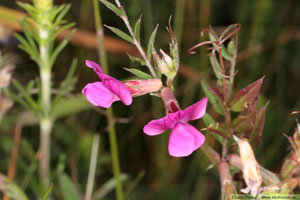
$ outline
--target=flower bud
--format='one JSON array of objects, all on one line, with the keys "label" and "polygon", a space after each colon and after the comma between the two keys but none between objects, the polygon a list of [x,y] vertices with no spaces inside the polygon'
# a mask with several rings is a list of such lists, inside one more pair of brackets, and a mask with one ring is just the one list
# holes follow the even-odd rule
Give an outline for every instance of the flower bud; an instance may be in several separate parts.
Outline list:
[{"label": "flower bud", "polygon": [[137,80],[127,81],[123,82],[129,89],[133,97],[139,96],[150,93],[157,92],[162,88],[162,83],[160,79],[149,79],[145,80]]}]

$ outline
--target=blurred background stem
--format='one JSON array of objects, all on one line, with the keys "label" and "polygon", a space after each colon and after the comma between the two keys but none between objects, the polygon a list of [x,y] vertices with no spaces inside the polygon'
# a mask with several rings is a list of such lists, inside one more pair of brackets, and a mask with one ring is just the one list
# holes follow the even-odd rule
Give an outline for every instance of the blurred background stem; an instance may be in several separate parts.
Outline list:
[{"label": "blurred background stem", "polygon": [[40,41],[39,42],[39,53],[40,59],[39,66],[41,82],[41,107],[43,111],[42,117],[40,119],[40,158],[39,156],[40,164],[40,175],[41,181],[44,185],[48,185],[50,182],[49,177],[49,173],[50,151],[51,139],[50,135],[52,130],[53,123],[50,116],[51,102],[51,68],[52,68],[50,60],[50,50],[51,42],[49,37],[50,35],[49,24],[51,24],[51,20],[48,12],[52,9],[53,0],[35,0],[34,2],[35,6],[39,12],[38,17],[39,23],[37,23],[38,32]]},{"label": "blurred background stem", "polygon": [[[106,116],[108,124],[108,130],[110,143],[111,153],[112,164],[114,176],[116,183],[116,192],[117,200],[121,200],[124,199],[122,184],[120,177],[120,168],[118,152],[118,146],[117,142],[113,116],[113,111],[112,107],[108,109],[107,108],[107,112]],[[93,0],[94,12],[95,22],[95,26],[97,34],[98,42],[98,52],[99,62],[101,65],[105,73],[108,73],[108,68],[106,52],[103,41],[104,41],[104,35],[99,4],[98,0]]]}]

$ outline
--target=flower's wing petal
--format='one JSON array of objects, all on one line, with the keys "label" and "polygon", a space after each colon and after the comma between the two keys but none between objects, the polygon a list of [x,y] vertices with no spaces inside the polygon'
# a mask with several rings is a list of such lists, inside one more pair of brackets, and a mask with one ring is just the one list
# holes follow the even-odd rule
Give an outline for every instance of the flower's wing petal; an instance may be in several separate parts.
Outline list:
[{"label": "flower's wing petal", "polygon": [[145,125],[143,129],[144,133],[151,136],[160,134],[169,129],[173,129],[175,125],[178,121],[178,114],[176,113],[170,113],[172,114],[168,114],[166,117],[159,119],[150,121],[149,123]]},{"label": "flower's wing petal", "polygon": [[205,97],[196,103],[190,106],[184,110],[182,111],[180,111],[180,120],[184,122],[189,122],[187,121],[198,119],[202,117],[205,113],[206,108],[208,99],[209,98]]},{"label": "flower's wing petal", "polygon": [[82,92],[86,97],[91,104],[105,108],[109,108],[114,101],[120,100],[117,96],[104,86],[102,82],[95,82],[93,83],[88,84],[83,88]]},{"label": "flower's wing petal", "polygon": [[99,73],[103,73],[104,75],[104,72],[102,68],[99,66],[101,65],[99,65],[95,62],[88,60],[86,60],[86,64],[89,68],[93,68],[95,72],[99,75]]},{"label": "flower's wing petal", "polygon": [[103,74],[102,74],[99,76],[103,83],[103,85],[113,92],[113,93],[119,97],[122,102],[126,105],[130,105],[132,102],[132,98],[131,93],[128,87],[124,84],[118,80],[111,77],[107,75]]},{"label": "flower's wing petal", "polygon": [[178,122],[175,126],[171,133],[169,140],[169,144],[168,148],[169,152],[170,155],[176,157],[182,157],[190,155],[191,153],[197,149],[204,143],[205,139],[204,135],[203,135],[195,128],[193,126],[186,123]]}]

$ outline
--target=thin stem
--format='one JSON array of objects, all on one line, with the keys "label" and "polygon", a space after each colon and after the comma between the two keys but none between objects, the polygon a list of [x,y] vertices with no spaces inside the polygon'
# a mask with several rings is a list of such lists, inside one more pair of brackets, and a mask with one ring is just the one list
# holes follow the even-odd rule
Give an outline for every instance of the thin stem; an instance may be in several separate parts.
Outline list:
[{"label": "thin stem", "polygon": [[51,119],[49,118],[43,118],[45,119],[41,119],[40,124],[40,154],[39,158],[41,182],[45,185],[47,185],[50,183],[49,174],[50,169],[49,171],[50,156],[51,136],[52,127],[53,123]]},{"label": "thin stem", "polygon": [[[117,200],[123,200],[124,198],[122,184],[120,177],[120,169],[118,153],[118,147],[116,137],[116,133],[114,125],[113,110],[114,109],[110,108],[108,110],[107,108],[107,113],[106,117],[108,122],[108,129],[109,137],[111,152],[112,162],[113,172],[116,184],[116,192]],[[104,47],[104,42],[103,44],[104,38],[103,29],[100,10],[98,0],[93,0],[94,9],[95,25],[97,33],[98,45],[98,54],[101,65],[103,69],[107,74],[108,69],[106,51]]]},{"label": "thin stem", "polygon": [[[124,22],[130,34],[133,39],[133,44],[136,46],[142,57],[145,61],[146,65],[148,68],[150,72],[154,78],[157,78],[157,76],[154,69],[146,55],[146,54],[138,40],[135,37],[132,27],[130,25],[128,18],[126,14],[125,14],[121,16],[121,18]],[[115,0],[116,3],[119,8],[121,8],[121,5],[119,1],[117,0]]]},{"label": "thin stem", "polygon": [[91,200],[92,196],[94,182],[96,169],[97,159],[98,155],[97,157],[98,152],[100,136],[99,134],[95,134],[93,140],[91,155],[90,165],[88,178],[86,191],[85,196],[85,200]]},{"label": "thin stem", "polygon": [[[48,10],[50,10],[52,6],[52,1],[48,1],[51,3],[46,5],[51,7],[43,8],[46,10],[40,10],[40,21],[38,29],[40,41],[39,43],[40,57],[40,61],[39,66],[41,82],[41,106],[43,111],[42,116],[40,119],[40,159],[39,157],[40,165],[40,174],[41,182],[45,185],[49,185],[50,182],[49,175],[50,152],[51,134],[53,122],[50,116],[51,102],[51,68],[52,68],[50,60],[50,51],[49,51],[51,44],[49,39],[50,33],[45,24],[49,24],[50,22],[49,16],[46,14]],[[44,5],[45,1],[36,1],[37,8]]]}]

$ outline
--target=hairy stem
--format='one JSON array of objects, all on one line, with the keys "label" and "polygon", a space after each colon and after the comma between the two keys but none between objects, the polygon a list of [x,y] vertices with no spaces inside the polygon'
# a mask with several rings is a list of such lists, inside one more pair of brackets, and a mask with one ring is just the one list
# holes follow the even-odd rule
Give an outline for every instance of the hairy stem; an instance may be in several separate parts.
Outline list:
[{"label": "hairy stem", "polygon": [[[117,200],[123,200],[124,198],[122,183],[120,177],[120,167],[118,153],[118,147],[116,137],[116,133],[114,125],[113,109],[109,108],[108,110],[107,108],[107,113],[106,117],[108,122],[108,129],[109,137],[111,152],[112,164],[114,177],[116,184],[116,192]],[[98,54],[101,65],[104,71],[107,73],[108,71],[107,59],[106,52],[103,41],[104,41],[104,36],[102,23],[98,0],[93,0],[94,9],[95,25],[97,33],[98,45]]]}]

